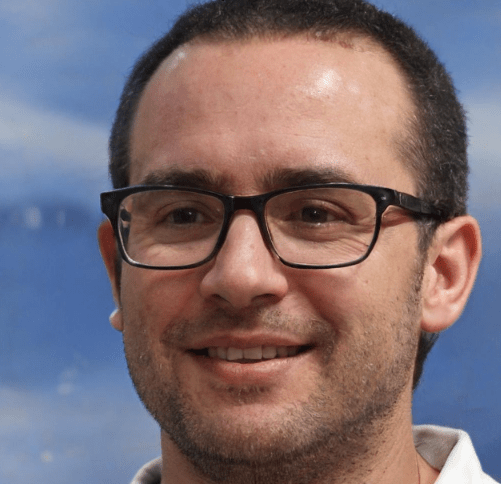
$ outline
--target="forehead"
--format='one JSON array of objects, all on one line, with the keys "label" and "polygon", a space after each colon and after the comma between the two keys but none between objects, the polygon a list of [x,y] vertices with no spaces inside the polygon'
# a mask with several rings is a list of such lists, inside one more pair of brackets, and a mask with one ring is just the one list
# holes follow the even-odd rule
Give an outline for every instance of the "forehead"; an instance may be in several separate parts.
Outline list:
[{"label": "forehead", "polygon": [[300,38],[274,40],[253,40],[242,42],[195,43],[182,46],[163,62],[147,86],[139,104],[131,136],[131,184],[138,183],[153,172],[165,170],[204,170],[226,179],[237,190],[260,191],[259,179],[266,178],[268,170],[291,169],[312,169],[345,171],[350,179],[370,184],[386,184],[385,174],[406,176],[410,187],[410,176],[398,158],[395,141],[404,135],[402,125],[413,109],[404,81],[389,55],[371,42],[359,38],[328,42]]}]

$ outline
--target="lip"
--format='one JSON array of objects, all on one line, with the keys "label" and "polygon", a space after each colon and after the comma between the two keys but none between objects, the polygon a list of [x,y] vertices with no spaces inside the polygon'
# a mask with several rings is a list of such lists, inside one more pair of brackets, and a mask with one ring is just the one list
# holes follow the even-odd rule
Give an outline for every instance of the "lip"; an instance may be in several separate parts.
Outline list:
[{"label": "lip", "polygon": [[312,346],[312,342],[310,341],[287,335],[283,335],[267,333],[268,334],[247,334],[243,335],[233,334],[215,335],[196,341],[185,350],[199,350],[211,347],[230,347],[242,349],[252,348],[258,346]]},{"label": "lip", "polygon": [[[255,334],[234,334],[226,334],[212,335],[201,339],[186,349],[185,353],[198,372],[216,382],[236,387],[243,386],[263,386],[282,385],[289,372],[299,371],[299,366],[303,365],[306,359],[310,357],[314,347],[311,341],[288,335],[267,333]],[[214,358],[194,353],[196,351],[211,347],[220,347],[244,349],[256,347],[257,346],[309,346],[308,350],[297,355],[288,357],[258,360],[254,362],[245,363]]]},{"label": "lip", "polygon": [[236,387],[241,386],[262,386],[281,385],[287,377],[287,373],[294,371],[299,366],[304,364],[304,360],[310,356],[310,351],[292,357],[278,358],[267,360],[261,360],[254,363],[242,363],[188,353],[191,360],[202,373],[217,382]]}]

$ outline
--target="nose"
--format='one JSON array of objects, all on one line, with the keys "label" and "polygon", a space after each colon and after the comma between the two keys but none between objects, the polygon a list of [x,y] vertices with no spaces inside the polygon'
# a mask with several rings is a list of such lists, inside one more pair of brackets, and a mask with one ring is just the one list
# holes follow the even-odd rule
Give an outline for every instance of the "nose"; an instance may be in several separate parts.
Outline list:
[{"label": "nose", "polygon": [[226,239],[216,258],[210,263],[209,268],[202,281],[200,288],[203,298],[215,300],[222,304],[230,305],[235,309],[240,309],[269,302],[276,302],[284,297],[288,289],[287,280],[284,273],[285,266],[277,259],[267,246],[261,234],[256,217],[252,212],[243,211],[233,216]]}]

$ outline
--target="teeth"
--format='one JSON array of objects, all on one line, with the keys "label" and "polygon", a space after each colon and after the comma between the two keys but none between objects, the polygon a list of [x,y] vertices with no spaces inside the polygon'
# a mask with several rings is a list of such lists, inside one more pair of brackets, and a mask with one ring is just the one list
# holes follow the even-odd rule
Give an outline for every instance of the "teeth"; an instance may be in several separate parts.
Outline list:
[{"label": "teeth", "polygon": [[243,356],[246,360],[247,359],[259,360],[263,358],[263,352],[262,347],[259,346],[257,347],[243,350]]},{"label": "teeth", "polygon": [[263,358],[270,359],[275,358],[277,355],[277,349],[276,347],[272,347],[266,346],[268,347],[263,347],[263,349],[262,354]]},{"label": "teeth", "polygon": [[243,359],[243,350],[241,349],[231,348],[231,347],[227,349],[227,358],[225,358],[229,361],[235,361],[233,360]]},{"label": "teeth", "polygon": [[287,357],[288,355],[288,351],[287,347],[278,347],[277,350],[278,356],[281,357]]},{"label": "teeth", "polygon": [[228,347],[212,347],[208,348],[208,356],[212,358],[217,358],[229,361],[234,361],[243,359],[250,360],[258,360],[278,358],[282,358],[290,356],[295,356],[299,353],[300,347],[298,346],[281,346],[277,347],[271,346],[258,346],[256,347],[243,349]]}]

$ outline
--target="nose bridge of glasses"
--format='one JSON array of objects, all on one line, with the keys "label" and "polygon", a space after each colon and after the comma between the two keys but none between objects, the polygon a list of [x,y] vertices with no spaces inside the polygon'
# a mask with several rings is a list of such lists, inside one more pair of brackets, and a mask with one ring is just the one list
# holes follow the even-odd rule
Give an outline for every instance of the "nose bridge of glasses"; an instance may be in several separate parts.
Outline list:
[{"label": "nose bridge of glasses", "polygon": [[263,229],[262,225],[263,219],[263,212],[264,206],[268,197],[266,193],[265,195],[245,196],[233,196],[229,197],[229,204],[227,205],[228,215],[228,221],[231,221],[236,212],[244,210],[250,211],[254,213],[257,219],[261,232]]},{"label": "nose bridge of glasses", "polygon": [[231,212],[233,213],[240,210],[249,210],[255,213],[258,218],[260,217],[264,204],[266,195],[257,195],[253,196],[235,196],[231,197],[232,204],[231,208]]},{"label": "nose bridge of glasses", "polygon": [[250,211],[255,215],[261,235],[267,245],[269,245],[269,239],[265,225],[264,220],[263,212],[266,201],[269,198],[267,194],[262,195],[248,196],[232,196],[227,199],[228,203],[227,208],[227,224],[226,229],[222,235],[226,238],[227,232],[229,229],[229,225],[237,211]]}]

